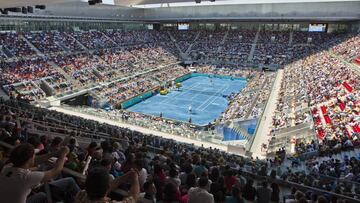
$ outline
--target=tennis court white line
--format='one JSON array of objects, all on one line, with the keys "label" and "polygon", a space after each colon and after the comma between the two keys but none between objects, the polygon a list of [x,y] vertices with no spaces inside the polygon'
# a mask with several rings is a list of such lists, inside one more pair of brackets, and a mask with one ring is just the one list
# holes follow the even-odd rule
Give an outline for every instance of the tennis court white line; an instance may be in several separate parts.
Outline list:
[{"label": "tennis court white line", "polygon": [[[221,89],[217,91],[206,100],[205,101],[202,105],[199,106],[196,110],[202,111],[205,109],[201,110],[201,108],[200,107],[207,104],[207,102],[214,98],[216,94],[218,94],[224,91],[222,90],[224,89]],[[227,86],[226,89],[228,88]]]},{"label": "tennis court white line", "polygon": [[[159,103],[160,104],[168,104],[167,100],[168,101],[170,101],[170,102],[177,98],[181,95],[183,95],[187,93],[188,92],[183,92],[179,94],[174,96],[175,97],[167,97],[166,99]],[[194,83],[194,84],[190,86],[190,90],[191,89],[195,87],[199,86],[199,85],[198,83]]]},{"label": "tennis court white line", "polygon": [[[180,107],[182,109],[187,109],[187,107],[178,106],[173,104],[170,104],[171,102],[176,100],[177,98],[178,100],[180,96],[181,98],[181,100],[193,102],[197,100],[195,98],[201,93],[197,94],[193,94],[193,96],[189,98],[185,98],[187,99],[181,97],[181,96],[190,92],[184,92],[179,94],[174,96],[175,97],[170,97],[166,98],[163,102],[159,103],[160,104],[172,106],[176,107]],[[196,82],[188,88],[185,90],[203,91],[207,91],[205,87],[205,90],[201,90],[194,88],[202,85],[207,85],[209,84],[198,82]],[[214,93],[214,95],[211,95],[205,102],[212,98],[214,96],[218,93],[218,91],[222,91],[226,90],[229,86],[230,85],[219,85],[219,87],[222,87],[221,89]],[[200,104],[197,108],[194,109],[200,112],[202,112],[206,109],[200,110],[199,109],[204,103]],[[209,88],[210,90],[215,89],[213,88]],[[223,87],[226,87],[225,90]],[[208,106],[207,104],[206,108]]]},{"label": "tennis court white line", "polygon": [[[192,94],[194,95],[190,98],[191,100],[192,101],[197,100],[195,98],[200,95],[202,94],[200,93],[196,93],[198,94]],[[203,103],[198,107],[194,109],[201,112],[202,112],[206,109],[199,110],[199,108],[203,105],[205,104]],[[226,87],[226,90],[229,86],[227,85],[220,85],[216,87],[222,87],[220,88]],[[200,91],[207,91],[207,89],[213,90],[215,88],[206,88],[202,90],[197,90]],[[213,95],[209,95],[211,96],[205,100],[205,102],[209,99],[217,94],[216,91]],[[203,84],[205,83],[200,83]],[[208,85],[207,83],[206,85]]]},{"label": "tennis court white line", "polygon": [[[204,111],[209,105],[210,107],[210,103],[211,105],[217,98],[218,100],[218,98],[214,96],[212,100],[208,102],[208,104],[204,107],[203,107],[201,111]],[[223,92],[229,88],[231,86],[227,86],[226,88],[221,91],[222,92]]]},{"label": "tennis court white line", "polygon": [[[201,109],[201,111],[203,111],[211,104],[217,99],[218,99],[218,97],[214,95],[209,98],[211,99],[213,99],[209,101],[206,105],[206,106]],[[226,85],[226,88],[222,89],[221,90],[220,92],[222,93],[227,89],[229,88],[229,85]]]},{"label": "tennis court white line", "polygon": [[[195,98],[199,95],[201,95],[201,93],[197,93],[199,94],[195,94],[190,98],[193,102]],[[220,88],[226,87],[227,88],[230,86],[226,85],[218,85],[217,88],[219,87]],[[197,90],[200,91],[207,91],[207,89],[213,90],[215,88],[206,88],[202,90]],[[210,97],[214,96],[216,94],[215,92],[214,95],[210,95]],[[204,104],[201,104],[200,106],[195,109],[197,109]],[[206,83],[202,83],[200,84],[204,84]],[[204,110],[200,110],[198,111],[202,111]],[[208,85],[207,83],[206,85]]]},{"label": "tennis court white line", "polygon": [[[179,94],[174,96],[175,97],[169,97],[159,104],[168,104],[168,101],[170,101],[170,102],[175,100],[176,99],[177,99],[185,94],[187,94],[190,92],[183,92]],[[202,85],[207,85],[209,84],[198,82],[195,83],[188,88],[184,90],[190,90],[197,91],[201,92],[199,91],[207,91],[205,90],[201,90],[194,88],[199,86]],[[187,99],[181,98],[183,100],[188,101],[192,101],[190,102],[194,101],[194,97],[195,98],[199,95],[201,94],[199,93],[194,94],[190,93],[190,94],[194,95],[193,96]],[[219,87],[227,87],[227,85],[222,85]],[[212,87],[211,89],[213,89]],[[167,102],[164,102],[165,101]]]}]

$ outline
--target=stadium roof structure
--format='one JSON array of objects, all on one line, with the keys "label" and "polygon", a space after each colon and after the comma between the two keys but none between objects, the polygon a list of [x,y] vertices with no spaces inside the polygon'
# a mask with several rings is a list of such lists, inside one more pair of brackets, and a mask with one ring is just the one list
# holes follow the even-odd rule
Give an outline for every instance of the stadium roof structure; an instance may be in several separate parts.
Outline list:
[{"label": "stadium roof structure", "polygon": [[[8,0],[0,0],[0,8],[13,7],[18,6],[47,5],[45,10],[37,10],[31,15],[40,16],[55,16],[78,17],[101,18],[132,21],[145,21],[154,22],[161,21],[178,22],[201,21],[270,21],[312,21],[316,22],[323,21],[360,21],[360,0],[216,0],[212,2],[208,0],[202,0],[201,3],[195,3],[195,0],[102,0],[104,3],[89,6],[86,0],[28,0],[24,5],[24,1],[18,0],[6,1]],[[20,16],[23,14],[15,14]]]},{"label": "stadium roof structure", "polygon": [[79,1],[81,0],[26,0],[28,1],[20,0],[0,0],[0,8],[20,7],[25,6],[44,5],[46,5],[58,3],[66,3]]},{"label": "stadium roof structure", "polygon": [[212,0],[214,1],[206,0],[201,0],[201,3],[196,3],[195,0],[102,0],[105,1],[114,2],[114,5],[127,6],[139,7],[143,8],[166,7],[194,6],[225,5],[229,5],[252,4],[264,4],[285,3],[301,3],[324,2],[341,2],[354,1],[352,0]]},{"label": "stadium roof structure", "polygon": [[[105,4],[117,6],[136,7],[148,8],[157,7],[167,7],[190,6],[218,5],[225,5],[232,4],[230,5],[239,4],[262,4],[285,3],[301,3],[324,2],[340,2],[355,1],[353,0],[216,0],[212,1],[208,0],[202,0],[201,3],[196,3],[195,0],[102,0],[104,5]],[[4,0],[0,0],[0,8],[15,7],[25,6],[42,5],[49,5],[59,3],[84,2],[88,0],[29,0],[25,2],[22,0],[10,0],[12,1]]]}]

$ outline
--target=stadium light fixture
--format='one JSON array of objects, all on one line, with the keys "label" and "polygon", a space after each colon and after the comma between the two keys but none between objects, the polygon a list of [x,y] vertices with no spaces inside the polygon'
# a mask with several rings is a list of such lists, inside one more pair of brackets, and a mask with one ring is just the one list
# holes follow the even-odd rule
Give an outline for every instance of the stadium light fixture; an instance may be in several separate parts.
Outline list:
[{"label": "stadium light fixture", "polygon": [[27,9],[28,13],[33,13],[34,12],[34,8],[31,6],[27,6]]},{"label": "stadium light fixture", "polygon": [[35,5],[36,10],[37,9],[41,9],[42,10],[46,9],[46,6],[44,5]]},{"label": "stadium light fixture", "polygon": [[12,8],[5,8],[6,11],[15,12],[22,12],[22,11],[21,7],[14,7]]},{"label": "stadium light fixture", "polygon": [[4,9],[0,9],[0,13],[6,15],[8,14],[8,10]]},{"label": "stadium light fixture", "polygon": [[90,5],[94,5],[100,3],[102,3],[102,0],[89,0],[88,3]]},{"label": "stadium light fixture", "polygon": [[22,13],[25,14],[29,13],[28,12],[28,11],[27,7],[22,7],[21,10],[22,8]]}]

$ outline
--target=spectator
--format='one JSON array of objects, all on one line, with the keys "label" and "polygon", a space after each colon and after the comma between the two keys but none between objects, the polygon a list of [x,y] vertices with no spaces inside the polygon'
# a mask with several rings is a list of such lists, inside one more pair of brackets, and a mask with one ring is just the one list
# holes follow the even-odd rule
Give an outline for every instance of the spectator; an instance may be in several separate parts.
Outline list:
[{"label": "spectator", "polygon": [[280,189],[278,185],[279,184],[273,183],[271,183],[271,191],[272,189],[271,196],[271,202],[276,203],[278,203],[280,200]]},{"label": "spectator", "polygon": [[253,188],[253,180],[251,179],[249,179],[245,185],[243,192],[243,196],[245,200],[254,202],[255,200],[256,194],[257,196],[257,192],[256,190],[254,186]]},{"label": "spectator", "polygon": [[144,161],[142,159],[139,159],[135,160],[133,168],[134,168],[138,171],[139,177],[139,183],[141,187],[142,189],[142,187],[146,181],[148,177],[148,175],[147,170],[143,167],[144,165]]},{"label": "spectator", "polygon": [[[73,198],[80,189],[72,178],[65,178],[53,181],[49,180],[56,178],[62,171],[65,161],[66,155],[70,152],[67,147],[63,148],[59,151],[35,157],[34,147],[29,144],[21,144],[13,149],[10,155],[10,160],[13,166],[5,166],[0,175],[0,195],[3,202],[25,203],[26,202],[44,202],[48,199],[43,191],[27,197],[30,194],[31,190],[39,186],[43,183],[50,181],[50,185],[52,190],[52,197],[57,198],[61,197],[66,202],[73,202]],[[33,170],[36,169],[35,164],[41,163],[56,155],[59,155],[54,167],[50,170],[43,172]]]},{"label": "spectator", "polygon": [[96,152],[97,148],[98,147],[96,142],[91,142],[88,147],[87,150],[87,155],[90,156],[94,156],[92,155]]},{"label": "spectator", "polygon": [[139,203],[156,203],[156,195],[157,191],[154,182],[150,180],[146,181],[148,182],[145,182],[143,187],[144,189],[144,193],[140,194]]},{"label": "spectator", "polygon": [[59,150],[63,141],[64,140],[60,137],[55,137],[52,141],[48,149],[48,152],[52,153],[55,152]]},{"label": "spectator", "polygon": [[165,184],[163,192],[163,198],[162,203],[180,203],[181,199],[180,194],[176,185],[172,183],[169,183]]},{"label": "spectator", "polygon": [[234,175],[234,174],[233,170],[229,169],[227,169],[229,170],[225,172],[224,180],[226,188],[227,195],[228,194],[230,194],[234,185],[237,184],[237,179]]},{"label": "spectator", "polygon": [[227,196],[226,199],[225,203],[243,203],[246,201],[242,198],[240,190],[238,187],[233,187],[232,189],[231,196]]},{"label": "spectator", "polygon": [[101,202],[108,203],[113,202],[107,196],[108,192],[113,190],[119,187],[119,185],[126,183],[131,183],[131,187],[129,191],[129,197],[128,197],[118,203],[136,203],[139,196],[140,190],[139,182],[137,173],[133,170],[130,171],[123,176],[116,179],[110,183],[108,170],[100,166],[100,168],[95,168],[91,170],[87,176],[85,183],[85,190],[78,193],[76,197],[76,203],[92,203]]},{"label": "spectator", "polygon": [[227,188],[226,190],[224,178],[222,175],[221,177],[217,178],[217,180],[216,182],[212,182],[210,186],[210,193],[213,194],[214,198],[214,200],[216,203],[221,202],[223,202],[225,199]]},{"label": "spectator", "polygon": [[190,173],[192,173],[193,169],[190,163],[186,163],[188,164],[185,164],[184,168],[184,172],[181,172],[179,176],[179,178],[181,182],[182,185],[187,184],[187,178]]},{"label": "spectator", "polygon": [[261,186],[257,188],[257,202],[260,203],[269,203],[271,199],[271,195],[272,191],[269,187],[268,189],[268,185],[267,181],[263,181],[261,184]]},{"label": "spectator", "polygon": [[179,188],[181,184],[181,182],[178,176],[178,172],[176,168],[172,167],[169,172],[169,178],[168,176],[165,182],[165,183],[169,183],[170,182],[177,186],[177,188]]},{"label": "spectator", "polygon": [[214,199],[213,195],[209,193],[206,189],[208,184],[208,178],[204,177],[201,177],[198,182],[198,187],[195,188],[191,188],[188,193],[188,203],[200,203],[198,202],[205,203],[214,203]]},{"label": "spectator", "polygon": [[196,156],[195,161],[196,159],[196,162],[193,170],[194,170],[195,175],[198,177],[199,177],[205,173],[209,172],[208,171],[206,167],[205,168],[206,160],[202,159],[201,158],[200,156]]}]

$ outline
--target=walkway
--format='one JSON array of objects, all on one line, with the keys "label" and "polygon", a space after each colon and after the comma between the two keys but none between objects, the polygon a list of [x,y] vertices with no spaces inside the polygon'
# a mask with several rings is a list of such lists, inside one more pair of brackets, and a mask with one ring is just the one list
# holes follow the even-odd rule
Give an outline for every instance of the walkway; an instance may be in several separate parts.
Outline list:
[{"label": "walkway", "polygon": [[253,156],[256,157],[256,156],[261,159],[266,157],[266,152],[261,151],[263,143],[268,144],[269,142],[269,136],[268,136],[272,128],[272,119],[274,115],[276,108],[279,96],[280,89],[284,70],[280,69],[277,74],[271,93],[268,100],[263,114],[259,124],[258,129],[254,138],[253,142],[249,151],[252,152]]},{"label": "walkway", "polygon": [[3,91],[4,90],[0,88],[0,98],[4,98],[2,99],[7,100],[9,99],[9,96]]},{"label": "walkway", "polygon": [[222,151],[228,151],[228,146],[212,143],[206,142],[204,141],[196,140],[184,137],[157,131],[142,127],[128,124],[112,120],[86,114],[69,110],[57,107],[51,107],[50,110],[53,110],[67,114],[77,116],[91,120],[97,121],[102,123],[106,123],[112,125],[130,129],[136,131],[146,134],[149,134],[154,135],[168,139],[172,139],[181,142],[189,144],[193,144],[196,146],[208,148],[218,149]]}]

